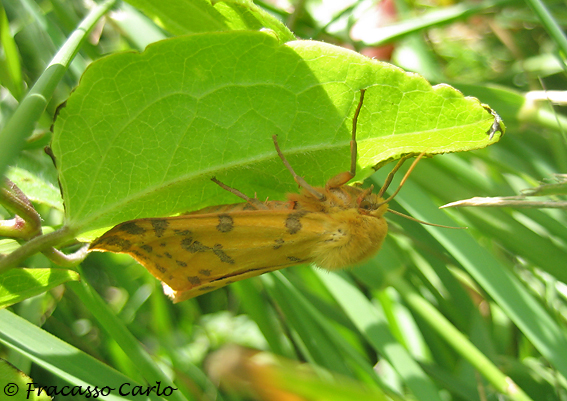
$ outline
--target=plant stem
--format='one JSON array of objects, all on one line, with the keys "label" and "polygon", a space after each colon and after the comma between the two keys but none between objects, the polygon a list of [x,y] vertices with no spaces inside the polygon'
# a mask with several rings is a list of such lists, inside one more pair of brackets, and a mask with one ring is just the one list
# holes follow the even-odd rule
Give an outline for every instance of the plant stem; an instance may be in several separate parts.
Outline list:
[{"label": "plant stem", "polygon": [[75,252],[70,254],[66,254],[57,249],[52,247],[41,252],[48,258],[48,259],[59,266],[63,267],[72,268],[74,267],[85,259],[88,253],[89,248],[89,244],[84,244],[80,249]]},{"label": "plant stem", "polygon": [[0,259],[0,274],[1,274],[11,268],[15,267],[28,257],[38,252],[44,251],[54,246],[62,243],[74,237],[73,234],[68,227],[65,226],[58,230],[48,234],[36,237],[25,244],[13,252]]},{"label": "plant stem", "polygon": [[117,0],[107,0],[93,9],[70,36],[65,43],[53,58],[45,70],[22,101],[3,129],[0,133],[0,177],[4,175],[5,169],[19,154],[27,137],[31,135],[36,123],[40,118],[53,94],[58,83],[62,79],[70,64],[88,34],[102,16],[115,4]]},{"label": "plant stem", "polygon": [[0,187],[0,203],[8,210],[16,215],[14,219],[10,220],[4,220],[0,221],[0,236],[4,236],[14,238],[19,238],[27,240],[39,235],[41,235],[41,218],[25,194],[11,181],[6,178],[4,180],[4,186]]}]

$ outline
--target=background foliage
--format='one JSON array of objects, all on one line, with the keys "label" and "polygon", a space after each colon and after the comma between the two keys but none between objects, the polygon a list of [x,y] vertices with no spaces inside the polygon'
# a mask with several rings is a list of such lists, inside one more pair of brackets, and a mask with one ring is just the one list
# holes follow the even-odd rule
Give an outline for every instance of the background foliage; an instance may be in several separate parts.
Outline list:
[{"label": "background foliage", "polygon": [[[471,400],[498,399],[504,392],[514,399],[554,400],[567,398],[565,343],[567,241],[566,217],[563,209],[485,208],[436,209],[445,203],[476,196],[511,196],[567,170],[564,109],[556,108],[536,90],[565,90],[564,39],[558,26],[565,22],[564,4],[557,2],[542,3],[511,1],[468,3],[300,1],[295,4],[258,2],[259,9],[246,2],[220,2],[211,8],[206,1],[103,3],[97,16],[93,4],[3,0],[0,18],[2,53],[0,59],[0,160],[12,164],[8,174],[31,199],[43,218],[44,233],[61,225],[63,212],[55,170],[42,148],[51,142],[50,127],[58,105],[69,96],[90,61],[124,50],[142,51],[148,44],[173,35],[270,28],[282,43],[296,37],[330,42],[387,60],[437,83],[446,82],[496,109],[507,125],[507,134],[494,146],[477,151],[440,156],[421,162],[391,207],[420,219],[442,224],[468,226],[468,230],[451,231],[423,226],[392,216],[385,248],[367,265],[333,275],[304,265],[244,281],[175,306],[168,302],[155,279],[128,257],[108,254],[92,254],[80,265],[81,282],[68,282],[0,312],[1,356],[43,385],[105,385],[118,388],[121,383],[165,383],[181,389],[167,399],[289,399],[289,391],[304,399],[434,399]],[[10,281],[5,272],[1,280],[3,305],[10,294],[30,287],[29,281]],[[62,68],[81,42],[74,29],[82,22],[92,29],[68,69]],[[51,268],[52,263],[40,254],[25,260],[26,268]],[[44,288],[77,277],[59,272],[37,286]],[[14,134],[38,121],[21,151]],[[34,103],[26,108],[17,106],[36,81]],[[527,395],[508,387],[496,368],[511,378]],[[0,252],[9,253],[18,244],[4,239]],[[369,179],[379,186],[387,173],[380,171]],[[250,348],[225,348],[228,343]]]}]

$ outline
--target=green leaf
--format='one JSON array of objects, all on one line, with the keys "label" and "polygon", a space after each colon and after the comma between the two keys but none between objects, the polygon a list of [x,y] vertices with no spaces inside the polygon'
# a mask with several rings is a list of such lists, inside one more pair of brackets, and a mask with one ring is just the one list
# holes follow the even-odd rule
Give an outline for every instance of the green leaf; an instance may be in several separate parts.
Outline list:
[{"label": "green leaf", "polygon": [[3,53],[0,57],[0,81],[11,93],[16,99],[20,99],[22,96],[23,83],[18,48],[11,33],[9,23],[4,8],[0,3],[0,43],[2,46]]},{"label": "green leaf", "polygon": [[20,247],[20,245],[17,241],[10,239],[4,239],[0,240],[0,255],[5,255],[10,253],[14,251]]},{"label": "green leaf", "polygon": [[18,186],[18,187],[33,202],[47,205],[53,208],[63,211],[63,204],[60,191],[52,161],[47,156],[38,154],[38,152],[26,151],[20,155],[16,166],[10,167],[7,172],[7,177]]},{"label": "green leaf", "polygon": [[55,287],[68,281],[79,280],[79,275],[76,271],[61,269],[48,269],[40,268],[34,269],[18,268],[14,268],[0,275],[0,308],[4,308],[8,306],[45,292]]},{"label": "green leaf", "polygon": [[274,31],[282,43],[295,39],[293,33],[279,21],[249,0],[234,0],[216,1],[214,7],[209,0],[190,0],[186,1],[170,0],[129,0],[130,3],[154,19],[159,21],[163,28],[177,35],[208,32],[236,30],[259,30],[266,28]]},{"label": "green leaf", "polygon": [[[261,198],[282,199],[285,192],[296,191],[296,185],[274,150],[272,135],[278,135],[279,144],[294,169],[311,184],[320,185],[349,167],[352,120],[362,88],[368,88],[357,125],[359,180],[368,177],[375,166],[407,154],[434,154],[482,148],[499,140],[499,133],[492,138],[487,133],[495,122],[494,116],[474,98],[468,98],[447,85],[432,86],[421,77],[341,48],[317,42],[298,41],[280,45],[270,34],[259,32],[226,32],[194,35],[157,42],[141,54],[126,53],[102,59],[92,64],[56,121],[52,148],[56,157],[66,209],[66,225],[77,234],[109,227],[123,221],[144,217],[165,216],[197,209],[208,205],[237,202],[236,197],[209,181],[212,176],[252,197],[255,192]],[[97,233],[91,233],[81,238],[91,240]]]}]

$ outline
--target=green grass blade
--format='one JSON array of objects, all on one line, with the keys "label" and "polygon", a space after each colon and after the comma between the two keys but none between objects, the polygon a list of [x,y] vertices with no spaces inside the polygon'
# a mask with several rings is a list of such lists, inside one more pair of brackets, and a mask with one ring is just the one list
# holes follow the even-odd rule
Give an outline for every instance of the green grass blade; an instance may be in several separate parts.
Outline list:
[{"label": "green grass blade", "polygon": [[561,51],[564,62],[567,55],[567,38],[564,33],[562,28],[557,22],[544,3],[540,0],[525,0],[528,4],[534,11],[549,34]]},{"label": "green grass blade", "polygon": [[[92,313],[103,328],[107,331],[133,363],[140,373],[148,383],[155,383],[160,382],[165,385],[175,387],[164,373],[157,365],[150,356],[124,324],[111,310],[108,306],[84,279],[81,283],[76,283],[70,286],[88,309]],[[170,397],[171,400],[186,401],[186,398],[178,392],[174,392]]]},{"label": "green grass blade", "polygon": [[396,341],[389,329],[387,319],[379,309],[375,308],[361,292],[342,274],[336,274],[319,271],[318,275],[350,318],[374,349],[384,356],[393,367],[418,400],[441,400],[437,390],[430,379],[402,345]]},{"label": "green grass blade", "polygon": [[35,269],[16,268],[0,274],[0,308],[4,308],[7,306],[20,302],[23,300],[42,293],[68,281],[75,280],[79,280],[79,275],[76,271],[61,269],[47,269],[43,268]]},{"label": "green grass blade", "polygon": [[[498,304],[522,331],[534,345],[555,367],[563,376],[567,377],[567,339],[564,332],[542,307],[514,276],[507,271],[491,254],[474,240],[471,235],[463,230],[450,230],[427,226],[426,228],[451,254]],[[439,224],[451,225],[455,224],[448,217],[438,210],[429,197],[414,184],[409,181],[404,187],[404,194],[397,199],[414,217],[426,221],[434,221]],[[411,198],[411,203],[405,200]],[[413,205],[419,205],[418,209]]]},{"label": "green grass blade", "polygon": [[[31,359],[40,366],[60,377],[72,385],[87,387],[88,386],[102,388],[106,386],[114,389],[106,399],[119,401],[125,399],[136,401],[143,399],[158,400],[162,399],[153,394],[147,398],[133,395],[121,396],[117,394],[121,385],[128,383],[135,385],[139,384],[78,349],[64,342],[7,310],[0,310],[0,341],[6,346],[13,349]],[[46,386],[50,383],[40,383]]]}]

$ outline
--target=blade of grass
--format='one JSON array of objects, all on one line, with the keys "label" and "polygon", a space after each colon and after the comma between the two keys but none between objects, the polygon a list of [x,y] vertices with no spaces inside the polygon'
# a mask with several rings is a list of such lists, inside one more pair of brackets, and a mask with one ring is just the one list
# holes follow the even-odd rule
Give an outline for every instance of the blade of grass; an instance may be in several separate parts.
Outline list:
[{"label": "blade of grass", "polygon": [[[288,328],[295,330],[299,334],[303,334],[300,339],[309,350],[317,350],[322,341],[330,347],[332,354],[340,353],[342,361],[348,360],[351,365],[355,365],[360,371],[374,382],[380,384],[381,389],[389,389],[379,378],[365,359],[331,326],[326,317],[321,314],[287,279],[282,272],[273,272],[272,274],[261,276],[269,293],[277,302],[282,311],[288,320]],[[315,363],[324,366],[321,362],[313,361]],[[329,365],[335,370],[335,366]]]},{"label": "blade of grass", "polygon": [[325,283],[332,294],[373,348],[386,358],[394,368],[418,400],[425,400],[432,401],[441,399],[433,383],[404,347],[396,340],[390,331],[387,320],[381,311],[374,307],[362,293],[347,279],[343,273],[330,273],[323,271],[318,271],[320,279]]},{"label": "blade of grass", "polygon": [[477,5],[473,5],[465,3],[455,5],[439,9],[417,17],[400,22],[400,23],[384,27],[380,29],[381,35],[376,35],[374,30],[373,38],[364,40],[364,45],[369,47],[380,46],[399,39],[407,35],[429,28],[449,23],[467,18],[473,15],[490,9],[499,6],[503,6],[513,2],[513,0],[498,0],[494,1],[487,1]]},{"label": "blade of grass", "polygon": [[[93,315],[102,326],[118,344],[123,351],[131,360],[148,383],[152,383],[161,382],[168,386],[175,387],[171,381],[152,359],[150,355],[146,352],[140,343],[125,326],[123,322],[113,313],[109,307],[92,288],[87,282],[84,274],[80,271],[82,279],[81,283],[75,283],[69,286],[81,300],[84,305]],[[185,397],[179,393],[175,392],[169,397],[171,400],[186,401]]]},{"label": "blade of grass", "polygon": [[21,68],[17,46],[10,32],[10,28],[6,13],[2,5],[0,3],[0,43],[3,48],[4,55],[0,61],[0,77],[3,83],[9,90],[16,99],[20,99],[22,95],[23,82]]},{"label": "blade of grass", "polygon": [[[498,304],[534,345],[538,351],[553,364],[560,374],[567,377],[567,340],[563,331],[545,310],[510,272],[505,269],[486,249],[479,245],[471,235],[463,230],[449,230],[428,226],[424,226],[469,273]],[[397,201],[405,207],[410,212],[412,216],[425,221],[435,221],[436,223],[450,225],[455,223],[438,210],[431,200],[415,183],[407,181],[404,187],[404,196],[398,196]],[[411,198],[411,202],[406,201]]]},{"label": "blade of grass", "polygon": [[265,302],[260,293],[257,289],[255,280],[245,280],[234,283],[231,287],[232,291],[236,293],[241,303],[243,309],[258,325],[270,347],[273,353],[290,358],[297,358],[291,345],[287,339],[283,334],[283,329],[278,324],[269,303]]},{"label": "blade of grass", "polygon": [[435,308],[415,291],[403,278],[399,277],[393,276],[391,280],[392,284],[404,298],[410,307],[431,325],[436,331],[440,335],[461,355],[466,359],[501,393],[507,395],[510,399],[520,401],[528,401],[532,399],[508,377],[504,374],[458,330]]},{"label": "blade of grass", "polygon": [[[128,383],[134,386],[139,384],[78,349],[61,340],[5,309],[0,311],[0,342],[10,348],[32,360],[40,366],[73,385],[93,388],[98,385],[99,389],[106,386],[114,389],[105,400],[117,401],[127,399],[134,401],[149,399],[158,401],[163,399],[153,394],[146,398],[131,394],[123,396],[117,394],[121,384]],[[45,386],[50,383],[40,383]]]},{"label": "blade of grass", "polygon": [[265,283],[267,279],[274,283],[267,286],[268,292],[277,302],[283,313],[286,317],[287,323],[296,333],[300,339],[311,363],[315,364],[349,377],[354,377],[353,372],[350,368],[344,357],[335,343],[336,338],[333,338],[332,332],[327,325],[323,326],[319,323],[318,318],[314,317],[315,312],[305,307],[303,297],[296,293],[289,282],[285,279],[281,273],[277,272],[271,277],[263,278]]},{"label": "blade of grass", "polygon": [[551,37],[555,42],[562,52],[563,59],[564,61],[567,54],[567,39],[562,29],[556,21],[543,2],[539,0],[526,0],[526,2],[534,11]]}]

